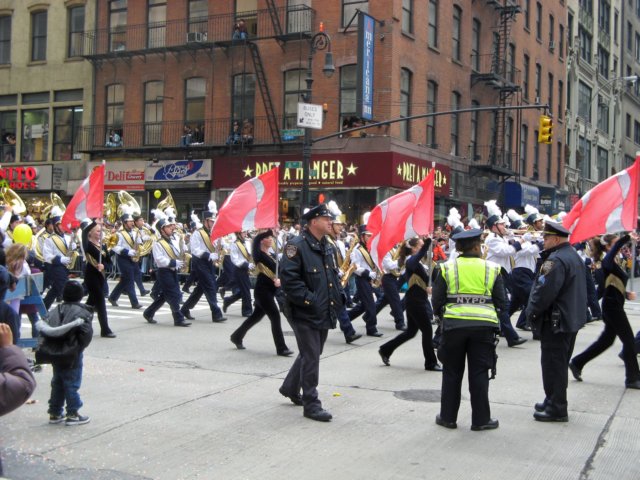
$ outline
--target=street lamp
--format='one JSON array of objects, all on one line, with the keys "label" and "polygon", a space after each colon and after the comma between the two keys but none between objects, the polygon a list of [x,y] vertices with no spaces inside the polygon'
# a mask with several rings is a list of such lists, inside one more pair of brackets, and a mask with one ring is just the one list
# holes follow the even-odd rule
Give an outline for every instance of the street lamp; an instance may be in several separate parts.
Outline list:
[{"label": "street lamp", "polygon": [[[331,50],[331,39],[329,35],[324,32],[324,26],[322,22],[320,24],[320,31],[313,36],[310,41],[310,48],[306,76],[306,91],[303,97],[304,103],[311,103],[312,97],[313,74],[312,67],[313,57],[316,52],[322,50],[328,50],[325,55],[325,63],[323,69],[324,75],[328,78],[332,77],[335,71],[335,67],[333,63],[333,56]],[[301,196],[301,202],[300,213],[302,214],[304,208],[309,205],[309,169],[311,157],[311,148],[312,144],[311,129],[307,127],[305,131],[303,146],[303,182]]]},{"label": "street lamp", "polygon": [[632,75],[630,76],[616,77],[609,80],[603,84],[597,87],[595,91],[592,95],[589,102],[589,110],[593,102],[597,97],[602,90],[604,88],[617,82],[621,85],[628,84],[626,83],[633,85],[638,81],[639,77],[638,75]]}]

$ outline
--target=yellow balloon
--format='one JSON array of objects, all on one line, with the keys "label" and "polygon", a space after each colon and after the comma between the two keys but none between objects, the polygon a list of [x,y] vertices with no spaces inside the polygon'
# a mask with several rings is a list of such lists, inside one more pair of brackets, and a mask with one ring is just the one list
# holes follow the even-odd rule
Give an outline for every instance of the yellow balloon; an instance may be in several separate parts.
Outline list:
[{"label": "yellow balloon", "polygon": [[32,231],[31,227],[25,224],[20,224],[14,229],[13,234],[13,239],[15,243],[24,244],[22,245],[30,246],[33,235],[33,231]]},{"label": "yellow balloon", "polygon": [[154,193],[154,197],[157,199],[159,199],[161,196],[162,195],[160,190],[155,190]]}]

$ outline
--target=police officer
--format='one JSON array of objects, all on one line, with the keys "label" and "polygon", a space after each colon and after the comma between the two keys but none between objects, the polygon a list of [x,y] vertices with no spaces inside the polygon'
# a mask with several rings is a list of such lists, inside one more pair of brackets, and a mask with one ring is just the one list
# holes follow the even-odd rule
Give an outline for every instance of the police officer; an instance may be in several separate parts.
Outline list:
[{"label": "police officer", "polygon": [[63,213],[56,205],[51,212],[51,221],[54,231],[45,241],[43,247],[43,256],[46,264],[50,282],[50,288],[44,299],[44,303],[47,311],[56,299],[62,296],[64,286],[68,280],[69,272],[67,267],[71,261],[70,255],[74,248],[73,244],[67,240],[60,226]]},{"label": "police officer", "polygon": [[468,375],[472,412],[471,431],[498,429],[499,421],[491,418],[488,394],[489,382],[489,370],[495,367],[495,339],[499,327],[498,312],[508,308],[508,304],[499,265],[481,258],[481,229],[473,229],[453,235],[459,257],[441,264],[441,269],[435,276],[432,299],[434,312],[442,321],[442,336],[438,353],[443,366],[441,409],[435,420],[438,425],[448,428],[455,428],[461,399],[461,388],[465,367],[465,359],[468,359],[469,371]]},{"label": "police officer", "polygon": [[577,332],[586,322],[587,299],[584,263],[568,240],[570,232],[559,223],[547,221],[543,233],[544,249],[541,253],[541,265],[536,277],[526,310],[527,318],[534,332],[539,333],[541,344],[541,365],[545,397],[544,401],[535,405],[534,418],[539,421],[548,422],[568,422],[567,402],[568,366]]},{"label": "police officer", "polygon": [[236,240],[230,247],[230,259],[234,266],[233,271],[233,279],[238,290],[230,296],[223,299],[223,312],[225,312],[230,305],[239,299],[242,301],[241,312],[242,316],[248,317],[252,314],[251,295],[251,287],[249,274],[255,267],[251,254],[250,247],[247,238],[247,232],[236,232]]},{"label": "police officer", "polygon": [[153,252],[154,260],[157,266],[155,289],[157,293],[153,303],[142,313],[147,323],[154,324],[158,323],[153,317],[157,311],[165,302],[169,303],[175,326],[188,327],[191,323],[185,321],[180,309],[180,303],[181,295],[178,277],[178,272],[184,265],[184,259],[180,258],[181,252],[178,241],[172,236],[177,224],[170,218],[160,218],[156,224],[156,228],[161,238],[153,246]]},{"label": "police officer", "polygon": [[330,233],[333,216],[325,204],[321,204],[306,212],[301,219],[308,221],[302,233],[289,241],[285,247],[281,265],[281,273],[282,287],[285,295],[284,310],[295,334],[298,346],[299,354],[279,390],[282,395],[290,399],[293,403],[304,407],[304,416],[313,420],[326,422],[332,420],[332,415],[324,409],[318,397],[319,367],[320,356],[330,328],[335,328],[339,309],[343,306],[344,296],[338,275],[338,271],[333,250],[326,237]]},{"label": "police officer", "polygon": [[125,206],[122,207],[124,212],[121,218],[123,228],[117,233],[118,239],[118,244],[111,249],[117,254],[117,264],[121,276],[119,282],[109,296],[109,301],[113,307],[118,307],[117,301],[124,290],[127,294],[131,304],[131,308],[136,309],[143,308],[137,298],[135,290],[135,284],[136,270],[139,270],[139,265],[132,260],[137,254],[139,247],[142,243],[142,239],[134,231],[134,219],[131,213],[127,212]]},{"label": "police officer", "polygon": [[217,303],[216,293],[218,288],[214,268],[214,263],[218,260],[219,255],[211,241],[211,232],[214,222],[214,216],[217,209],[214,211],[210,202],[209,208],[203,212],[203,225],[197,230],[192,233],[190,241],[191,255],[191,270],[197,282],[197,284],[190,296],[181,308],[182,313],[186,318],[193,319],[189,312],[198,302],[204,293],[209,304],[213,322],[224,322],[226,319]]}]

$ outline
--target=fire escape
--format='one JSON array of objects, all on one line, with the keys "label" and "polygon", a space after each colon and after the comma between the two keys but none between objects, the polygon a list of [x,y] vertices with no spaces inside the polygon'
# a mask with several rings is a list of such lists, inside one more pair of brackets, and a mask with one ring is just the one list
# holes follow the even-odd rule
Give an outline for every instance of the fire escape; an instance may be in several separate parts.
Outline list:
[{"label": "fire escape", "polygon": [[[487,5],[493,8],[499,16],[498,23],[494,31],[494,38],[492,52],[487,55],[476,55],[472,60],[472,67],[471,83],[472,87],[479,84],[493,88],[497,95],[498,105],[502,107],[512,105],[516,97],[516,93],[520,91],[519,79],[520,71],[515,68],[514,59],[510,54],[509,45],[512,24],[516,16],[522,9],[517,0],[486,0]],[[494,115],[493,139],[490,146],[485,147],[484,151],[472,152],[472,159],[474,163],[470,166],[473,172],[486,174],[491,177],[499,177],[504,180],[516,174],[514,166],[517,148],[512,145],[507,145],[508,122],[509,114],[508,110],[498,110]]]}]

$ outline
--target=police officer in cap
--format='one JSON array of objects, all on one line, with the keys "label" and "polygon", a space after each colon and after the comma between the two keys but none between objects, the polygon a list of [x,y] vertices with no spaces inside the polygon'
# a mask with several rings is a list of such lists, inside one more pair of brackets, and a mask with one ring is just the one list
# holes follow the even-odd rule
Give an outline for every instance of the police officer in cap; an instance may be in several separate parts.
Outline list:
[{"label": "police officer in cap", "polygon": [[465,366],[465,359],[468,359],[469,371],[468,376],[472,410],[472,431],[498,429],[499,421],[491,418],[488,394],[489,382],[489,370],[495,367],[495,349],[497,333],[499,329],[498,313],[509,307],[499,265],[482,259],[481,246],[482,229],[472,229],[454,235],[458,257],[442,264],[440,271],[436,272],[433,288],[432,301],[434,313],[441,319],[442,335],[438,353],[443,366],[441,408],[435,423],[446,428],[457,428],[457,419],[461,398],[461,389]]},{"label": "police officer in cap", "polygon": [[543,231],[544,249],[541,253],[541,264],[535,280],[526,311],[527,318],[534,332],[540,336],[541,348],[541,365],[545,397],[544,401],[535,405],[534,418],[539,421],[550,422],[568,422],[567,398],[568,366],[577,332],[586,323],[587,296],[585,274],[585,264],[568,240],[570,232],[559,223],[547,221]]},{"label": "police officer in cap", "polygon": [[285,296],[284,310],[295,334],[298,346],[299,354],[279,390],[282,395],[290,399],[293,403],[304,407],[304,416],[313,420],[326,422],[332,420],[332,415],[324,409],[318,397],[317,386],[319,382],[319,360],[330,328],[335,328],[338,314],[344,303],[344,293],[342,289],[335,260],[334,247],[326,240],[331,231],[333,216],[325,204],[321,204],[307,211],[302,217],[307,223],[302,233],[292,239],[286,244],[280,268],[280,275]]}]

